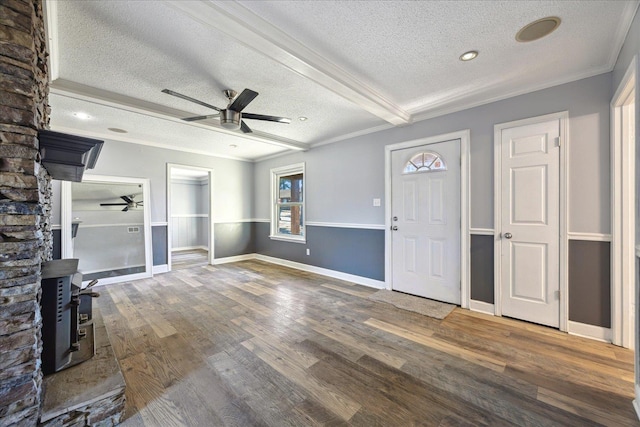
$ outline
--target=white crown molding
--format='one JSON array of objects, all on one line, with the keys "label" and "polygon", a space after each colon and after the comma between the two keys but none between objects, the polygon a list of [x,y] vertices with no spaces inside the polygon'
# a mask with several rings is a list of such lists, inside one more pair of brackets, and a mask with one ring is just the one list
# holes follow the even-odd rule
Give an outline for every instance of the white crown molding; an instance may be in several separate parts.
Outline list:
[{"label": "white crown molding", "polygon": [[614,39],[613,48],[611,49],[608,62],[611,70],[614,68],[621,50],[632,24],[634,18],[640,5],[638,2],[627,2],[616,32]]},{"label": "white crown molding", "polygon": [[105,132],[81,130],[81,129],[52,125],[50,130],[91,138],[116,141],[141,145],[170,150],[190,153],[208,156],[208,157],[221,158],[246,162],[253,162],[253,160],[239,157],[222,155],[223,154],[212,154],[204,150],[200,150],[180,147],[169,144],[160,143],[152,141],[143,140],[115,134],[108,134]]},{"label": "white crown molding", "polygon": [[311,147],[314,148],[325,145],[327,145],[346,140],[389,129],[395,127],[390,124],[384,124],[377,126],[373,127],[350,133],[341,135],[335,137],[310,144]]},{"label": "white crown molding", "polygon": [[[547,81],[538,85],[526,86],[521,89],[489,97],[484,98],[478,101],[465,101],[471,92],[467,92],[458,98],[462,103],[451,105],[455,98],[448,98],[444,101],[437,103],[427,104],[413,108],[409,110],[412,116],[414,122],[422,121],[493,103],[518,96],[527,94],[580,80],[612,71],[612,67],[608,65],[581,72],[555,80]],[[480,88],[474,93],[481,96],[484,89]]]},{"label": "white crown molding", "polygon": [[[235,137],[252,140],[273,145],[295,150],[308,150],[309,144],[258,131],[247,134],[240,133],[226,129],[219,125],[194,122],[186,122],[181,119],[193,113],[187,112],[104,90],[62,79],[57,79],[51,83],[50,93],[95,104],[166,120],[183,125],[196,127],[210,131],[231,135]],[[115,139],[110,135],[110,139]]]},{"label": "white crown molding", "polygon": [[240,42],[310,80],[315,82],[356,105],[394,125],[403,125],[411,122],[411,115],[391,102],[382,95],[335,64],[302,44],[242,5],[234,1],[212,2],[190,2],[174,0],[165,2],[200,23],[214,28],[234,38]]}]

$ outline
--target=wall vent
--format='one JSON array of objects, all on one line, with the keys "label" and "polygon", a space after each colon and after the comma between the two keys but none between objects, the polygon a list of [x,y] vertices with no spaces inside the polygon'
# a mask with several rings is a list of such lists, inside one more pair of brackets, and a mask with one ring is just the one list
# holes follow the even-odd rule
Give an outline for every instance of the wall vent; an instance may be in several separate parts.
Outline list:
[{"label": "wall vent", "polygon": [[128,233],[139,233],[140,231],[140,227],[136,226],[134,227],[127,227]]}]

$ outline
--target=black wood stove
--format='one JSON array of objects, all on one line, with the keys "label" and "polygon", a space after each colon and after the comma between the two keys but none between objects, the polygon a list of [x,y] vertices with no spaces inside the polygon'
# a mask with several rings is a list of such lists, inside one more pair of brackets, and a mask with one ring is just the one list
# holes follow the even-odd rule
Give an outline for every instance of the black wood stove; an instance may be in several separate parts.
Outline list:
[{"label": "black wood stove", "polygon": [[93,324],[91,320],[91,297],[99,295],[89,289],[96,281],[82,290],[82,274],[77,271],[78,259],[64,259],[46,262],[42,264],[42,296],[41,301],[43,350],[42,351],[42,370],[45,375],[73,366],[92,357],[95,353]]}]

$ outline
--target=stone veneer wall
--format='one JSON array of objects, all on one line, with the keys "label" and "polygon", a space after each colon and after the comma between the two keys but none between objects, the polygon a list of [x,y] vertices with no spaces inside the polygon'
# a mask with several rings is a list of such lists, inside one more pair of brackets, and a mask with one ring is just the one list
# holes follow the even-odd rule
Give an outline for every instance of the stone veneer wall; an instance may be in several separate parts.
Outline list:
[{"label": "stone veneer wall", "polygon": [[51,189],[49,176],[40,163],[38,148],[37,130],[47,128],[49,119],[47,65],[42,0],[0,0],[0,426],[25,426],[36,425],[39,413],[42,377],[40,366],[41,341],[40,288],[40,263],[52,257],[52,236],[49,223]]}]

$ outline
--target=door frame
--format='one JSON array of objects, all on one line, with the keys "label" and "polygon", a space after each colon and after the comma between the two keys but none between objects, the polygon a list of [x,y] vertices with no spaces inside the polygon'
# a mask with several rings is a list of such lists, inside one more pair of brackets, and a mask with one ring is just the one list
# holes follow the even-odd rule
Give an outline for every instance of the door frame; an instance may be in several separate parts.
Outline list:
[{"label": "door frame", "polygon": [[510,128],[535,124],[553,120],[559,120],[560,127],[559,194],[559,260],[559,288],[560,292],[559,327],[560,331],[567,331],[568,321],[568,239],[567,235],[568,217],[568,174],[569,116],[568,111],[553,113],[494,125],[494,314],[502,317],[501,296],[502,285],[501,280],[501,271],[502,267],[501,258],[502,212],[502,158],[501,154],[502,138],[502,130]]},{"label": "door frame", "polygon": [[392,151],[421,146],[458,139],[460,143],[460,189],[461,229],[460,236],[461,300],[461,308],[469,308],[470,302],[470,231],[469,227],[470,215],[470,194],[469,190],[470,164],[469,152],[470,138],[470,129],[459,131],[387,145],[385,147],[385,289],[392,290],[392,245],[390,229],[392,225],[391,214],[391,184],[392,180],[391,161],[391,155]]},{"label": "door frame", "polygon": [[[109,278],[100,279],[100,285],[125,282],[139,279],[153,277],[153,255],[151,231],[150,196],[150,180],[146,178],[122,177],[113,176],[84,174],[81,182],[98,182],[132,184],[142,185],[143,193],[143,205],[145,256],[145,272]],[[61,181],[61,259],[73,258],[72,231],[72,181]]]},{"label": "door frame", "polygon": [[[635,55],[618,86],[610,104],[611,142],[611,305],[611,333],[612,343],[627,348],[633,348],[635,319],[631,318],[634,299],[630,289],[635,288],[636,272],[636,210],[636,149],[639,139],[640,112],[638,78],[638,55]],[[636,139],[633,145],[625,144],[619,128],[622,111],[621,106],[635,90],[635,127]]]},{"label": "door frame", "polygon": [[208,220],[208,264],[213,265],[215,257],[214,250],[214,231],[213,208],[213,201],[214,191],[213,187],[214,175],[214,170],[210,168],[202,167],[173,163],[167,163],[166,185],[167,195],[167,202],[166,206],[167,218],[167,271],[171,271],[172,261],[171,251],[172,247],[171,192],[171,178],[173,169],[189,169],[207,172],[209,189]]}]

